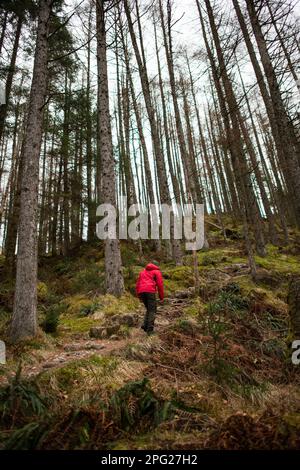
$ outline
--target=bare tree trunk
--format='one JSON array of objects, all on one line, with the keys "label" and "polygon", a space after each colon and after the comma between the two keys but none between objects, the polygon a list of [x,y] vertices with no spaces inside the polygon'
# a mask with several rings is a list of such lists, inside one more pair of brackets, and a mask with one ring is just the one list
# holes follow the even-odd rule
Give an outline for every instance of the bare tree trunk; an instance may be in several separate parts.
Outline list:
[{"label": "bare tree trunk", "polygon": [[[245,140],[249,155],[259,189],[262,200],[263,206],[265,211],[269,226],[269,234],[270,240],[272,244],[277,245],[278,243],[278,236],[276,227],[275,223],[275,219],[270,207],[270,203],[267,195],[258,161],[256,157],[255,151],[249,135],[249,133],[243,118],[239,112],[239,119],[242,132]],[[251,115],[251,110],[249,102],[243,80],[238,64],[237,66],[247,106],[249,112]]]},{"label": "bare tree trunk", "polygon": [[88,21],[88,30],[87,61],[87,71],[86,100],[86,156],[87,178],[87,195],[88,217],[88,232],[87,237],[88,241],[93,240],[95,236],[96,222],[95,205],[93,201],[92,192],[92,169],[93,165],[92,142],[92,124],[91,115],[92,115],[90,90],[91,86],[90,78],[91,62],[91,43],[90,45],[92,30],[92,15],[93,7],[91,2],[90,7]]},{"label": "bare tree trunk", "polygon": [[195,170],[195,166],[188,152],[185,140],[178,101],[174,68],[173,49],[172,45],[171,26],[172,19],[171,18],[171,5],[170,0],[167,1],[167,8],[168,12],[167,17],[167,26],[165,25],[164,12],[161,0],[159,0],[159,5],[161,25],[163,34],[165,51],[169,75],[172,100],[174,109],[176,129],[178,137],[178,141],[183,165],[187,189],[190,193],[190,195],[194,201],[196,203],[201,201],[201,194],[196,179]]},{"label": "bare tree trunk", "polygon": [[286,216],[285,211],[283,207],[283,204],[278,194],[271,178],[269,169],[267,165],[266,160],[262,148],[255,123],[253,118],[253,114],[249,108],[251,122],[253,131],[255,138],[260,159],[262,163],[265,175],[269,190],[272,195],[273,204],[277,209],[284,236],[284,243],[288,244],[289,240],[289,236],[288,232]]},{"label": "bare tree trunk", "polygon": [[294,134],[291,128],[292,125],[285,109],[278,82],[274,68],[271,61],[266,42],[261,27],[256,9],[256,6],[253,0],[246,0],[247,9],[255,37],[266,78],[268,83],[271,100],[273,108],[273,112],[276,122],[272,130],[275,131],[274,139],[277,144],[278,155],[293,206],[296,224],[300,227],[300,168],[298,158],[294,146]]},{"label": "bare tree trunk", "polygon": [[2,28],[0,38],[0,55],[2,50],[5,35],[7,24],[8,11],[5,11],[3,17]]},{"label": "bare tree trunk", "polygon": [[60,196],[62,188],[62,173],[63,161],[62,156],[60,156],[58,166],[59,166],[58,170],[58,174],[57,174],[55,179],[56,183],[55,188],[53,200],[52,222],[51,227],[52,225],[51,236],[51,252],[54,257],[57,253],[57,239],[58,219],[58,215],[60,199]]},{"label": "bare tree trunk", "polygon": [[[128,24],[131,39],[139,69],[141,82],[147,111],[151,129],[151,133],[155,156],[156,157],[157,171],[160,189],[161,202],[170,205],[171,201],[169,190],[164,158],[160,144],[159,134],[154,107],[152,103],[149,80],[145,63],[145,59],[141,59],[144,57],[143,46],[142,49],[142,56],[141,55],[138,46],[128,3],[128,0],[124,0],[124,6]],[[182,260],[182,255],[180,243],[172,237],[173,256],[177,264],[181,264]],[[171,221],[171,232],[174,226],[173,221]]]},{"label": "bare tree trunk", "polygon": [[42,136],[42,130],[44,103],[47,87],[48,34],[52,0],[41,0],[40,5],[34,65],[24,146],[24,167],[22,176],[19,230],[15,292],[13,313],[10,334],[12,341],[15,342],[35,336],[37,329],[37,317],[36,313],[37,303],[36,291],[37,277],[37,223],[38,201],[39,160]]},{"label": "bare tree trunk", "polygon": [[[253,255],[249,230],[249,220],[251,220],[251,206],[254,201],[250,200],[249,188],[245,180],[249,178],[247,166],[245,164],[245,158],[241,143],[241,139],[239,127],[236,115],[236,109],[237,105],[226,69],[224,57],[221,49],[219,36],[212,8],[209,0],[205,0],[206,7],[212,32],[213,38],[217,53],[220,71],[222,69],[222,79],[230,117],[232,122],[230,123],[224,95],[220,83],[214,58],[209,45],[202,13],[199,0],[196,0],[204,39],[208,55],[212,69],[213,77],[217,92],[222,115],[226,131],[236,182],[239,194],[241,213],[243,219],[244,233],[250,268],[254,278],[256,274],[255,263]],[[264,246],[262,243],[262,247],[258,246],[263,250]]]},{"label": "bare tree trunk", "polygon": [[124,166],[125,176],[127,191],[127,199],[128,205],[135,204],[137,201],[134,183],[132,169],[131,165],[130,144],[130,105],[129,96],[128,81],[126,78],[126,83],[123,84],[121,93],[122,99],[122,108],[123,114],[119,117],[123,120],[124,130],[124,141],[125,145],[124,147],[125,151],[123,155],[124,157]]},{"label": "bare tree trunk", "polygon": [[266,5],[270,14],[270,17],[272,21],[272,24],[276,32],[280,45],[282,49],[290,71],[291,75],[292,75],[298,89],[300,92],[300,86],[299,77],[297,73],[296,69],[293,63],[292,62],[291,57],[285,42],[284,37],[278,27],[277,20],[274,15],[274,13],[272,9],[272,7],[268,1]]},{"label": "bare tree trunk", "polygon": [[23,121],[21,124],[18,118],[20,101],[17,106],[15,118],[15,135],[20,126],[21,128],[20,133],[13,146],[13,156],[12,167],[14,164],[14,169],[13,173],[14,177],[11,181],[9,211],[7,219],[5,242],[5,271],[11,274],[15,272],[15,254],[17,237],[20,203],[21,177],[22,173],[22,158],[24,146],[24,133],[25,117],[23,117]]},{"label": "bare tree trunk", "polygon": [[10,97],[13,79],[14,75],[17,55],[23,22],[23,17],[19,15],[17,23],[14,42],[12,54],[9,66],[9,70],[6,83],[5,93],[6,99],[4,104],[0,107],[0,142],[3,135],[6,116],[7,115],[8,105]]},{"label": "bare tree trunk", "polygon": [[[229,186],[228,182],[225,177],[224,172],[226,175],[226,171],[223,166],[221,157],[217,143],[212,122],[211,114],[211,110],[209,110],[209,122],[207,121],[207,128],[211,144],[212,152],[217,165],[220,182],[220,185],[222,189],[223,205],[226,212],[230,214],[232,211],[232,199],[229,190]],[[203,151],[207,153],[205,140],[202,131],[200,135],[202,143]]]},{"label": "bare tree trunk", "polygon": [[160,61],[159,56],[159,52],[157,40],[157,35],[156,26],[154,20],[154,28],[155,44],[157,63],[158,71],[159,83],[161,98],[163,116],[164,128],[164,136],[166,144],[166,150],[169,169],[171,176],[172,184],[176,203],[180,203],[180,193],[178,180],[176,178],[174,173],[172,160],[171,155],[170,140],[167,115],[166,104],[163,87],[163,86]]},{"label": "bare tree trunk", "polygon": [[82,189],[82,175],[79,170],[79,165],[80,155],[82,152],[82,126],[76,128],[75,146],[74,153],[74,165],[72,182],[71,187],[72,196],[71,217],[71,245],[73,249],[79,246],[81,242],[80,233],[80,209]]},{"label": "bare tree trunk", "polygon": [[[38,256],[45,254],[46,242],[43,237],[44,233],[45,211],[46,189],[46,171],[47,149],[48,126],[49,120],[49,109],[47,108],[45,112],[44,126],[45,130],[44,134],[43,151],[42,169],[41,194],[41,198],[39,214],[38,233]],[[53,145],[53,139],[51,144]],[[53,146],[51,150],[53,151]]]},{"label": "bare tree trunk", "polygon": [[[212,93],[214,105],[214,118],[216,122],[217,126],[215,126],[214,121],[212,117],[212,112],[209,112],[210,118],[210,123],[211,133],[212,139],[214,143],[215,151],[217,152],[218,145],[217,140],[221,143],[222,152],[224,168],[230,194],[231,204],[231,210],[236,218],[240,215],[240,203],[238,198],[237,189],[236,183],[234,178],[233,169],[229,156],[229,152],[226,135],[227,130],[224,125],[220,116],[220,111],[216,101],[215,95],[212,82],[211,84]],[[221,94],[218,93],[218,97],[219,103],[222,98]],[[215,131],[215,127],[217,127],[218,132]]]},{"label": "bare tree trunk", "polygon": [[63,132],[61,146],[61,153],[63,160],[63,252],[66,256],[70,250],[70,198],[69,175],[69,145],[70,139],[69,135],[70,129],[69,130],[70,108],[70,96],[71,90],[69,89],[68,78],[68,73],[65,69],[65,92],[64,111]]},{"label": "bare tree trunk", "polygon": [[[113,154],[109,101],[106,48],[106,40],[104,0],[97,0],[96,8],[97,22],[97,48],[99,97],[98,108],[98,118],[100,138],[100,148],[102,163],[102,202],[110,204],[116,207],[116,191],[115,164]],[[105,241],[105,260],[106,282],[106,291],[111,294],[119,296],[124,292],[124,283],[123,279],[120,248],[118,239],[111,239],[107,238]]]},{"label": "bare tree trunk", "polygon": [[289,285],[288,296],[288,300],[290,324],[290,332],[293,340],[299,340],[300,336],[300,279],[299,275],[293,275],[290,281]]}]

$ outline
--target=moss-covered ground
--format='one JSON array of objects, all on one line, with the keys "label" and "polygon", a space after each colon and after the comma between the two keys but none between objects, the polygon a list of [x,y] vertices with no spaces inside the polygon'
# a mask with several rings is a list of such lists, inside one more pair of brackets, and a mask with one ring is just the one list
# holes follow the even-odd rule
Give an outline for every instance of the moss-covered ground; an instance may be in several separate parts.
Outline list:
[{"label": "moss-covered ground", "polygon": [[[288,285],[291,275],[300,273],[300,252],[298,248],[298,234],[291,231],[291,245],[282,247],[268,245],[266,258],[256,257],[259,277],[254,281],[250,276],[245,252],[240,237],[224,240],[214,225],[209,228],[210,249],[198,253],[200,285],[198,293],[193,292],[194,276],[192,255],[186,254],[183,266],[176,266],[151,251],[146,244],[142,257],[136,246],[126,242],[122,246],[123,271],[126,291],[120,299],[105,294],[103,249],[101,243],[83,244],[75,255],[68,257],[42,257],[39,262],[38,302],[39,332],[37,338],[17,346],[7,345],[7,364],[0,367],[0,448],[13,449],[197,449],[300,448],[300,368],[291,364],[287,293]],[[141,268],[152,259],[159,260],[165,282],[166,302],[158,308],[156,335],[147,338],[139,328],[123,327],[123,336],[118,340],[92,340],[89,336],[90,327],[103,325],[116,314],[136,313],[142,318],[143,308],[134,294],[135,280]],[[4,276],[0,286],[0,336],[5,340],[12,310],[14,282]],[[238,236],[241,228],[238,224],[233,229]],[[3,255],[0,259],[0,271],[4,261]]]}]

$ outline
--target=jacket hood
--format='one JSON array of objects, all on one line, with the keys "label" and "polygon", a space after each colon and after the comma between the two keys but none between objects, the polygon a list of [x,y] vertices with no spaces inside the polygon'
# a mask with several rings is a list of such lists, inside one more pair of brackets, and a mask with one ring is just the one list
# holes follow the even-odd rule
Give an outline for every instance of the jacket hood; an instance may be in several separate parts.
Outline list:
[{"label": "jacket hood", "polygon": [[149,271],[154,270],[160,270],[160,268],[158,266],[151,263],[149,263],[146,267],[145,269]]}]

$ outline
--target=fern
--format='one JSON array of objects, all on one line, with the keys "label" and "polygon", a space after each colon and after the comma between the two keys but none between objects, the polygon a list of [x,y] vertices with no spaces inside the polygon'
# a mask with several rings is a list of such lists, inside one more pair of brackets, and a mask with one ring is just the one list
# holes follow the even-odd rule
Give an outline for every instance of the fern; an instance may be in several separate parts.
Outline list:
[{"label": "fern", "polygon": [[181,402],[174,400],[169,401],[158,398],[150,387],[148,379],[145,378],[139,381],[130,382],[114,393],[110,401],[109,408],[114,418],[122,428],[128,430],[137,426],[141,427],[147,423],[148,427],[155,426],[169,419],[173,416],[177,409],[181,409],[191,412],[199,412],[196,408],[188,407]]},{"label": "fern", "polygon": [[11,435],[7,440],[4,447],[5,450],[27,450],[36,449],[41,439],[45,437],[48,433],[49,427],[48,423],[32,422],[27,424],[21,428],[14,431]]},{"label": "fern", "polygon": [[5,418],[9,418],[12,414],[17,415],[17,414],[24,415],[35,415],[40,416],[46,412],[46,405],[34,384],[21,379],[21,364],[19,364],[17,371],[10,384],[4,388],[0,390],[0,414],[3,420]]}]

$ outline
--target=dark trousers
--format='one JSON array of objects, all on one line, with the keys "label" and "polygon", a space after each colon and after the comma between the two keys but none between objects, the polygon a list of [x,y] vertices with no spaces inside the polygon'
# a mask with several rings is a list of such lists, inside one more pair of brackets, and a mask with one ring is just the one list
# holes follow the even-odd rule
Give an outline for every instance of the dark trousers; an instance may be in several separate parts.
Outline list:
[{"label": "dark trousers", "polygon": [[140,294],[140,297],[144,304],[146,308],[146,311],[144,319],[144,323],[142,327],[146,332],[151,332],[153,331],[156,312],[157,310],[156,298],[156,294],[154,293],[145,293],[147,292]]}]

